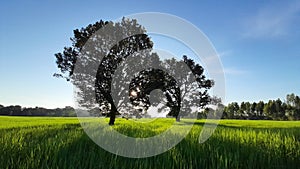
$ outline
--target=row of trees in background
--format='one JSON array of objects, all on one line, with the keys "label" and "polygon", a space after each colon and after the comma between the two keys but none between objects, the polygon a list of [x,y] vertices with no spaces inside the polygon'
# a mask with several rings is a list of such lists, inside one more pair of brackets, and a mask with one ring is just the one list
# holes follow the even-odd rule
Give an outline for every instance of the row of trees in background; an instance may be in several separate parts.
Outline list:
[{"label": "row of trees in background", "polygon": [[[263,119],[270,120],[300,120],[300,97],[292,93],[287,95],[285,100],[283,102],[281,99],[273,100],[269,100],[268,102],[264,102],[262,101],[250,103],[251,102],[243,102],[239,103],[235,102],[230,103],[226,106],[219,104],[219,108],[223,109],[222,119],[242,119],[263,120]],[[198,114],[198,118],[202,118],[206,116],[205,115],[209,111],[209,107],[205,111]]]},{"label": "row of trees in background", "polygon": [[20,106],[19,105],[3,107],[5,106],[1,105],[0,106],[0,115],[11,116],[47,116],[60,117],[58,116],[67,117],[75,117],[76,115],[74,108],[67,106],[64,108],[48,109],[39,107],[31,108],[23,108]]},{"label": "row of trees in background", "polygon": [[[300,97],[294,94],[288,94],[283,102],[281,99],[274,100],[270,100],[267,102],[260,101],[251,103],[249,102],[244,102],[240,103],[234,102],[230,103],[226,106],[219,104],[218,107],[223,110],[222,113],[222,119],[238,119],[261,120],[300,120]],[[64,108],[48,109],[39,107],[31,108],[23,108],[19,105],[15,106],[9,106],[5,107],[0,104],[0,115],[15,116],[55,116],[72,117],[76,116],[74,108],[67,106]],[[198,118],[206,118],[206,114],[210,111],[210,108],[206,108],[202,113],[198,113]]]}]

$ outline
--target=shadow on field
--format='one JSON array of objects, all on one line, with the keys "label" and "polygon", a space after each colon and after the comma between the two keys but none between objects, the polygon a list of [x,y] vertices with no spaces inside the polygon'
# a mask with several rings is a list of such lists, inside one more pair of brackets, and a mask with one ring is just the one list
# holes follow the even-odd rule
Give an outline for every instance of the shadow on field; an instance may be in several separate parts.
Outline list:
[{"label": "shadow on field", "polygon": [[[223,166],[232,166],[228,168],[299,168],[300,164],[299,151],[297,148],[299,148],[300,136],[300,127],[278,127],[272,128],[244,126],[231,126],[222,124],[218,124],[216,131],[213,135],[207,142],[203,143],[204,147],[209,146],[199,151],[199,153],[204,152],[207,148],[207,151],[212,151],[209,153],[204,153],[202,156],[202,160],[204,155],[204,157],[211,156],[211,159],[216,159],[217,162],[218,160],[218,164],[211,168],[227,168]],[[253,131],[256,133],[253,138],[258,137],[258,133],[259,134],[264,136],[265,133],[271,134],[273,133],[277,136],[282,139],[282,144],[274,145],[270,145],[272,141],[271,138],[265,138],[265,140],[252,140],[245,141],[242,135],[238,134],[243,134],[248,132],[251,133]],[[285,143],[284,139],[288,138],[290,137],[294,137],[297,145],[291,145],[291,143]],[[193,124],[196,126],[200,126],[201,128],[205,125],[215,125],[215,123],[211,123],[199,122],[198,121]],[[197,146],[191,145],[192,149],[197,149]],[[193,123],[187,121],[182,123],[191,124]],[[231,135],[231,132],[235,133],[237,135]],[[215,164],[211,164],[207,166],[214,165]],[[292,149],[289,147],[294,147]],[[210,159],[205,159],[208,161]],[[222,134],[223,136],[219,135]]]},{"label": "shadow on field", "polygon": [[56,159],[51,166],[51,167],[64,168],[103,168],[111,165],[111,161],[114,158],[110,158],[111,154],[107,152],[94,143],[85,133],[82,133],[81,136],[75,139],[71,142],[63,147],[62,146],[56,155]]},{"label": "shadow on field", "polygon": [[[250,130],[258,132],[274,132],[282,134],[284,136],[294,136],[296,140],[296,141],[300,142],[300,127],[272,127],[268,128],[266,127],[248,126],[232,126],[224,124],[218,124],[216,129],[221,128],[226,129],[241,130],[250,131]],[[203,127],[205,125],[203,124],[210,125],[215,125],[215,123],[205,122],[199,122],[197,121],[193,124],[196,125]],[[192,124],[194,123],[186,121],[182,123],[190,124]]]},{"label": "shadow on field", "polygon": [[215,137],[210,138],[207,142],[200,144],[194,142],[188,138],[185,139],[174,148],[164,153],[154,157],[135,159],[118,156],[110,153],[101,148],[89,139],[87,135],[83,134],[78,138],[58,151],[56,157],[61,160],[52,166],[57,166],[60,168],[64,168],[61,166],[69,166],[66,168],[129,168],[133,169],[144,168],[142,169],[153,168],[214,168],[250,168],[257,169],[262,168],[266,169],[270,168],[274,169],[290,168],[288,169],[298,168],[300,161],[287,154],[276,154],[276,150],[265,149],[263,145],[258,147],[256,146],[228,140],[223,138]]},{"label": "shadow on field", "polygon": [[[294,157],[295,153],[288,152],[284,150],[276,151],[275,147],[271,149],[267,147],[262,143],[259,145],[240,142],[242,140],[231,140],[225,137],[211,136],[209,140],[204,143],[199,145],[195,144],[190,145],[190,150],[199,150],[194,154],[192,156],[199,160],[203,161],[202,168],[235,168],[270,169],[283,169],[287,168],[292,169],[297,169],[300,164],[300,160]],[[179,144],[184,144],[184,141],[181,143]],[[283,146],[279,148],[284,148]]]},{"label": "shadow on field", "polygon": [[215,123],[207,122],[201,122],[197,121],[193,122],[189,121],[181,121],[179,122],[183,124],[182,125],[186,124],[187,125],[193,125],[191,124],[202,126],[205,124],[210,125],[215,125]]},{"label": "shadow on field", "polygon": [[[266,127],[250,126],[232,126],[224,124],[219,124],[221,123],[217,124],[217,127],[227,128],[234,129],[248,129],[259,130],[263,129],[268,130],[275,130],[273,131],[282,130],[293,130],[298,131],[299,135],[300,133],[300,127],[270,127],[271,128]],[[192,124],[200,126],[204,126],[205,124],[208,125],[214,125],[217,123],[207,122],[201,122],[197,121],[193,123],[194,122],[185,121],[180,122],[183,123],[190,125]]]},{"label": "shadow on field", "polygon": [[[136,169],[141,168],[146,169],[175,168],[196,168],[249,168],[258,169],[262,168],[266,169],[270,168],[290,168],[288,169],[298,168],[300,164],[300,160],[291,152],[279,151],[265,147],[264,143],[258,144],[248,144],[231,140],[226,137],[222,137],[218,135],[214,135],[202,144],[198,144],[198,137],[201,131],[195,131],[194,135],[189,135],[173,148],[162,154],[153,157],[136,159],[123,157],[112,154],[99,147],[86,135],[80,125],[67,124],[67,125],[45,128],[38,127],[33,129],[27,128],[20,133],[19,129],[14,129],[0,130],[0,132],[7,132],[7,139],[20,136],[19,140],[12,141],[12,143],[7,145],[0,145],[1,158],[6,156],[5,160],[0,160],[0,168],[20,168],[21,165],[24,168],[87,168],[101,168],[105,169],[124,168]],[[226,129],[231,128],[228,132],[242,128],[223,125],[219,125],[217,129]],[[196,122],[195,125],[203,126],[205,122]],[[286,147],[280,147],[278,149],[283,149]],[[295,129],[299,131],[299,127]]]},{"label": "shadow on field", "polygon": [[[295,154],[288,154],[291,152],[279,151],[267,147],[262,143],[261,145],[253,144],[248,144],[231,140],[225,137],[213,136],[206,142],[202,144],[198,144],[197,137],[200,131],[193,136],[188,136],[184,139],[174,148],[162,154],[153,157],[136,159],[118,156],[104,150],[97,145],[84,133],[63,147],[61,147],[55,156],[55,159],[60,159],[53,161],[51,166],[61,168],[127,168],[136,169],[141,168],[146,169],[159,168],[200,168],[249,168],[258,169],[262,168],[267,169],[280,169],[287,168],[291,169],[296,168],[300,165],[300,161],[292,156]],[[218,127],[223,128],[240,129],[237,127],[231,127],[221,125]],[[201,122],[196,122],[195,125],[205,125]]]}]

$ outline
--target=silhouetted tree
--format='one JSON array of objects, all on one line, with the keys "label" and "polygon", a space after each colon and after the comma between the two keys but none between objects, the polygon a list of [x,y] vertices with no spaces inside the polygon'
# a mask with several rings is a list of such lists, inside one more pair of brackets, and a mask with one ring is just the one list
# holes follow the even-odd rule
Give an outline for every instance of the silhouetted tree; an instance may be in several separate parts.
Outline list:
[{"label": "silhouetted tree", "polygon": [[158,89],[162,90],[167,100],[167,104],[166,104],[170,109],[170,111],[168,115],[173,116],[175,117],[178,122],[180,120],[179,115],[179,113],[181,105],[180,89],[178,86],[177,82],[174,78],[164,71],[159,69],[151,69],[153,68],[142,71],[138,75],[138,76],[133,79],[131,84],[130,85],[130,99],[132,103],[136,106],[138,106],[142,103],[144,108],[148,109],[151,103],[150,102],[149,95],[150,97],[150,92],[156,89]]},{"label": "silhouetted tree", "polygon": [[[105,114],[111,118],[109,124],[113,126],[118,111],[116,105],[113,101],[111,94],[112,77],[117,68],[126,57],[142,49],[147,49],[152,48],[152,43],[145,33],[145,29],[134,20],[130,20],[123,18],[120,23],[116,23],[100,21],[93,24],[91,24],[84,28],[74,30],[74,37],[71,39],[72,43],[72,47],[65,47],[63,52],[55,54],[57,66],[61,72],[53,75],[56,77],[62,77],[73,83],[77,87],[79,91],[77,92],[80,97],[79,102],[80,106],[90,109],[97,107],[103,112],[109,112]],[[97,42],[94,47],[89,48],[82,50],[85,44],[91,38]],[[101,32],[93,36],[97,31],[105,27],[106,32]],[[110,43],[115,41],[117,42],[112,47]],[[75,70],[75,63],[80,68]],[[91,99],[96,93],[96,100]],[[130,32],[134,32],[134,35],[130,36]],[[91,69],[96,67],[99,69]],[[98,106],[94,104],[98,102]]]},{"label": "silhouetted tree", "polygon": [[208,79],[203,75],[204,69],[200,65],[195,63],[192,59],[187,58],[187,56],[183,56],[183,61],[178,61],[175,59],[167,59],[160,63],[161,68],[168,69],[168,73],[160,69],[150,69],[140,72],[131,84],[130,87],[130,93],[134,92],[133,97],[131,94],[131,101],[137,106],[142,103],[146,107],[146,111],[150,105],[149,96],[151,91],[157,89],[161,89],[166,99],[166,104],[162,108],[168,107],[171,109],[167,115],[175,117],[176,121],[180,121],[180,117],[188,115],[192,112],[192,107],[198,108],[199,107],[203,108],[210,102],[210,98],[207,91],[209,89],[213,86],[213,81]]},{"label": "silhouetted tree", "polygon": [[256,106],[256,111],[259,118],[262,119],[263,115],[264,105],[265,105],[263,101],[259,101],[257,105]]},{"label": "silhouetted tree", "polygon": [[180,96],[180,98],[176,98],[181,101],[181,106],[177,106],[170,111],[169,116],[174,116],[178,122],[182,116],[188,116],[192,112],[192,108],[203,108],[210,103],[211,99],[207,91],[214,85],[214,81],[206,78],[203,67],[195,62],[193,59],[191,59],[184,55],[182,60],[179,61],[173,58],[171,59],[166,59],[161,63],[161,67],[168,70],[171,75],[176,79],[178,87],[181,89],[176,91],[176,96]]},{"label": "silhouetted tree", "polygon": [[114,124],[115,118],[118,113],[118,110],[113,99],[112,94],[111,88],[112,82],[112,78],[117,68],[127,57],[136,52],[143,49],[147,49],[152,48],[152,43],[148,37],[148,36],[144,34],[137,35],[131,36],[122,40],[111,49],[109,54],[104,57],[101,62],[98,68],[96,76],[96,99],[100,106],[101,107],[110,107],[110,112],[107,114],[110,116],[110,120],[109,124],[112,125]]},{"label": "silhouetted tree", "polygon": [[256,110],[257,103],[255,102],[254,101],[251,105],[251,111],[249,115],[249,118],[252,119],[257,119],[258,117]]}]

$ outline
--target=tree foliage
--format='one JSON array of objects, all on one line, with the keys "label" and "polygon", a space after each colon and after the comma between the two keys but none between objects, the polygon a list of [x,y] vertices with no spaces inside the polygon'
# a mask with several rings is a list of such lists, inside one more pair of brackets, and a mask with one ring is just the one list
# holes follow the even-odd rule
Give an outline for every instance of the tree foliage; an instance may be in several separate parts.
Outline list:
[{"label": "tree foliage", "polygon": [[293,93],[291,94],[287,94],[285,102],[281,101],[281,99],[273,100],[269,100],[269,101],[265,103],[262,101],[250,103],[251,102],[243,102],[239,105],[237,102],[229,103],[224,109],[222,118],[227,119],[262,119],[285,120],[299,120],[300,118],[300,98],[294,94]]},{"label": "tree foliage", "polygon": [[[114,124],[115,117],[118,113],[117,108],[113,102],[111,95],[111,82],[111,78],[121,61],[125,59],[129,55],[141,49],[152,48],[152,43],[145,33],[145,29],[134,20],[130,20],[123,18],[120,23],[107,22],[101,21],[91,24],[84,28],[74,30],[74,37],[71,39],[72,43],[72,47],[65,47],[63,52],[55,54],[57,66],[61,72],[53,75],[57,77],[62,77],[69,81],[70,80],[78,89],[77,93],[80,98],[79,103],[81,106],[89,109],[93,109],[97,107],[102,111],[105,112],[109,109],[109,113],[105,113],[111,117],[110,124]],[[96,41],[95,46],[87,46],[84,48],[89,39]],[[98,33],[101,28],[107,31]],[[130,32],[134,32],[135,36],[130,36]],[[93,99],[96,93],[96,100]],[[97,106],[96,103],[100,104]],[[99,69],[94,69],[96,67]]]},{"label": "tree foliage", "polygon": [[11,116],[53,116],[57,117],[61,116],[68,117],[75,117],[76,115],[74,108],[67,106],[64,108],[48,109],[40,107],[30,108],[26,108],[22,107],[19,105],[14,105],[16,106],[11,105],[11,106],[4,107],[0,107],[0,115]]}]

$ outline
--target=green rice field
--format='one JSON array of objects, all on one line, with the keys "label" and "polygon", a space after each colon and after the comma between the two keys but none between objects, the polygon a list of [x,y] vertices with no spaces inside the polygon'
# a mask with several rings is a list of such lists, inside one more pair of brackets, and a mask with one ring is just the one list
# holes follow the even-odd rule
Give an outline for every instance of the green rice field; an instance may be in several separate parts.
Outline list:
[{"label": "green rice field", "polygon": [[[173,148],[166,152],[156,156],[145,158],[129,158],[116,155],[106,151],[93,142],[85,133],[80,124],[77,118],[49,117],[10,117],[2,116],[0,119],[0,169],[9,169],[13,168],[20,169],[31,169],[40,168],[61,169],[65,168],[76,169],[95,169],[99,168],[108,169],[200,169],[215,169],[219,168],[232,169],[266,169],[283,168],[294,169],[300,169],[300,121],[271,121],[221,120],[217,128],[214,133],[205,143],[199,144],[198,139],[199,135],[204,124],[205,120],[197,120],[189,134],[177,145]],[[126,135],[133,137],[149,137],[158,134],[167,129],[170,125],[174,123],[175,119],[159,119],[149,122],[146,119],[136,120],[117,119],[114,129]]]}]

